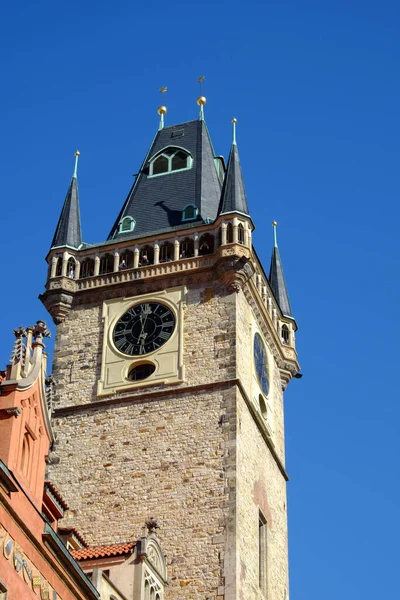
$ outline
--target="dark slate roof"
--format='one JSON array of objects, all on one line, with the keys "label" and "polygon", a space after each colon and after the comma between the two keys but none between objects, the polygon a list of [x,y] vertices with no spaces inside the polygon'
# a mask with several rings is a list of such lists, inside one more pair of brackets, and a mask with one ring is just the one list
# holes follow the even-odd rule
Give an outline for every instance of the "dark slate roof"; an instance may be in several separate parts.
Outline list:
[{"label": "dark slate roof", "polygon": [[221,203],[219,214],[238,212],[249,215],[247,200],[243,180],[238,150],[236,143],[233,143],[231,148],[222,192]]},{"label": "dark slate roof", "polygon": [[51,247],[69,246],[73,248],[79,248],[82,242],[81,225],[80,220],[79,199],[77,179],[74,175],[71,181],[64,203],[54,236]]},{"label": "dark slate roof", "polygon": [[[160,230],[172,230],[182,224],[182,211],[187,204],[194,204],[198,209],[198,223],[213,221],[217,216],[221,192],[221,185],[214,162],[215,156],[205,121],[197,120],[178,125],[164,128],[159,130],[138,174],[126,201],[107,239],[121,239],[148,235]],[[170,146],[184,149],[193,156],[193,166],[188,170],[173,172],[155,177],[148,177],[150,161],[162,150]],[[118,234],[119,221],[126,216],[132,216],[136,222],[134,232]]]},{"label": "dark slate roof", "polygon": [[274,246],[271,261],[269,280],[272,290],[282,312],[284,316],[292,317],[292,313],[288,294],[282,267],[279,251],[277,246]]}]

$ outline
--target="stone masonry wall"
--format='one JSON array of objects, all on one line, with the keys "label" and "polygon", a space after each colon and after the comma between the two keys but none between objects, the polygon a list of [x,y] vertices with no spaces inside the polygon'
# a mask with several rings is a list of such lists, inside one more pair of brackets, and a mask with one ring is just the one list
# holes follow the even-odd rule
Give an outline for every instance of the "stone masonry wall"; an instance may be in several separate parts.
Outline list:
[{"label": "stone masonry wall", "polygon": [[286,500],[286,482],[253,419],[246,404],[238,391],[237,434],[237,534],[239,571],[238,576],[238,598],[242,600],[258,600],[263,597],[259,585],[259,557],[258,553],[259,515],[260,509],[267,521],[267,600],[282,600],[288,596],[287,527]]},{"label": "stone masonry wall", "polygon": [[72,523],[91,544],[114,543],[136,539],[146,519],[153,516],[159,519],[161,526],[159,533],[163,549],[168,554],[170,586],[166,590],[166,598],[192,598],[219,597],[223,583],[221,563],[224,547],[224,533],[228,515],[229,483],[226,467],[227,460],[225,444],[230,436],[229,424],[220,416],[235,413],[229,406],[236,401],[234,391],[222,390],[193,395],[182,394],[148,402],[141,401],[82,411],[58,418],[55,422],[58,438],[50,470],[51,479],[60,490],[71,508],[64,524]]},{"label": "stone masonry wall", "polygon": [[[216,283],[208,288],[200,285],[189,286],[187,297],[187,308],[184,312],[184,349],[185,381],[181,387],[235,378],[235,297],[231,294],[227,294],[224,287]],[[102,302],[96,305],[80,305],[72,310],[65,321],[57,326],[53,366],[53,374],[57,382],[55,404],[56,408],[88,403],[96,399],[97,382],[100,377],[103,339]],[[128,392],[122,392],[121,396],[141,395],[143,388],[139,387]],[[151,390],[163,389],[152,386]]]}]

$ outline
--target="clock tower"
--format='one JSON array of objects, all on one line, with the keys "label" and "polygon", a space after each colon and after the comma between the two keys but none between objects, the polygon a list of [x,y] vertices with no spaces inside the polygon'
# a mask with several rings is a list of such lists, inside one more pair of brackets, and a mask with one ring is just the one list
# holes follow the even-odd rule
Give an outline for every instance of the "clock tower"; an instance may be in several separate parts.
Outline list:
[{"label": "clock tower", "polygon": [[64,525],[77,528],[91,545],[126,543],[149,517],[157,518],[162,546],[168,556],[168,585],[163,592],[167,599],[289,599],[283,392],[299,369],[295,347],[296,323],[292,314],[275,234],[270,270],[266,273],[252,245],[253,224],[244,187],[235,132],[227,163],[214,152],[204,117],[205,97],[199,97],[200,119],[173,126],[164,126],[165,107],[160,107],[160,127],[105,242],[93,245],[82,241],[79,207],[76,154],[75,168],[47,259],[50,268],[42,300],[57,326],[53,370],[57,388],[54,404],[54,426],[56,441],[49,465],[51,477],[70,507]]}]

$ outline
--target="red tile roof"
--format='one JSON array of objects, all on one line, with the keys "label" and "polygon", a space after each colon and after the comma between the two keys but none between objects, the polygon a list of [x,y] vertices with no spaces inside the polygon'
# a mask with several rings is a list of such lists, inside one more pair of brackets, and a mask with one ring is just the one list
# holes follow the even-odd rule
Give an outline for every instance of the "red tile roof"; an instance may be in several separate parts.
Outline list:
[{"label": "red tile roof", "polygon": [[129,543],[124,543],[104,546],[96,547],[89,547],[71,551],[72,556],[78,561],[85,560],[103,557],[111,557],[120,555],[131,554],[135,546],[135,542],[131,542]]},{"label": "red tile roof", "polygon": [[65,501],[58,490],[57,489],[52,482],[46,480],[44,486],[44,493],[45,493],[47,489],[51,492],[64,510],[68,510],[69,508],[68,504]]}]

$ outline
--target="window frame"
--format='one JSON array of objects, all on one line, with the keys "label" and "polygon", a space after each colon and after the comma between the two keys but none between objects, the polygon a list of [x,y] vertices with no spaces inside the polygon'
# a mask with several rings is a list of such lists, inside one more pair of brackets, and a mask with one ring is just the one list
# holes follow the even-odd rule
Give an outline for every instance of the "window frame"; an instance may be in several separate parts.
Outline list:
[{"label": "window frame", "polygon": [[[149,171],[148,178],[153,178],[179,172],[186,171],[192,168],[193,164],[193,157],[190,152],[184,148],[176,146],[167,146],[158,152],[149,162]],[[182,152],[186,154],[187,158],[187,166],[183,168],[177,169],[172,170],[172,162],[173,158],[178,152]],[[153,174],[153,164],[162,156],[168,160],[168,170],[164,172]],[[169,154],[165,153],[171,150],[174,150]]]},{"label": "window frame", "polygon": [[[121,234],[129,233],[135,230],[136,222],[134,218],[128,215],[127,215],[120,220],[118,227],[118,233]],[[123,222],[127,220],[129,220],[129,229],[123,229]]]},{"label": "window frame", "polygon": [[[192,203],[186,205],[185,206],[182,211],[182,222],[184,222],[193,221],[197,219],[198,215],[198,207]],[[194,216],[192,217],[187,217],[185,216],[185,212],[187,208],[193,208],[194,210]]]},{"label": "window frame", "polygon": [[268,594],[268,522],[261,510],[259,508],[258,515],[258,554],[259,576],[259,587],[262,594],[266,598]]}]

